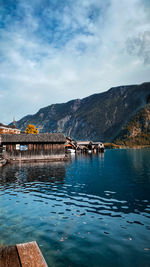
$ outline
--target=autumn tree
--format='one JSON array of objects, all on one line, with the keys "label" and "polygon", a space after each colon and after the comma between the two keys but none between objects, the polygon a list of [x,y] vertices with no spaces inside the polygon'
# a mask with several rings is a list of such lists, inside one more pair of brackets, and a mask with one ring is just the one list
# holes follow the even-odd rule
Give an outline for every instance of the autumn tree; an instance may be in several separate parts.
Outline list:
[{"label": "autumn tree", "polygon": [[26,129],[25,132],[25,133],[30,134],[38,134],[39,133],[38,129],[34,126],[35,125],[29,124]]}]

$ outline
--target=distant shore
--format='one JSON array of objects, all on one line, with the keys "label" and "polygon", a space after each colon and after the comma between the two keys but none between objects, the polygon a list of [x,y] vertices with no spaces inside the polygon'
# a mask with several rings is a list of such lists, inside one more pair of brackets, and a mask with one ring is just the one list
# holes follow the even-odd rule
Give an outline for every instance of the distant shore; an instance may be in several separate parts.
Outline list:
[{"label": "distant shore", "polygon": [[150,148],[150,145],[133,145],[131,146],[119,145],[112,143],[104,143],[105,148],[108,149],[139,149],[146,148]]}]

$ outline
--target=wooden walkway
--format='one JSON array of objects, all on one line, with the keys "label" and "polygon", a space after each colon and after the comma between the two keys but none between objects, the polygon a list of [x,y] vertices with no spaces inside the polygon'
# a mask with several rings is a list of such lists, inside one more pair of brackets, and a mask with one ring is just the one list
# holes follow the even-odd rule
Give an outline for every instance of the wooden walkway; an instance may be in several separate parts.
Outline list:
[{"label": "wooden walkway", "polygon": [[36,242],[34,241],[35,242],[31,242],[22,244],[18,244],[14,246],[2,247],[0,249],[0,267],[48,267],[42,254]]},{"label": "wooden walkway", "polygon": [[7,162],[4,158],[3,160],[0,156],[0,167],[3,167]]}]

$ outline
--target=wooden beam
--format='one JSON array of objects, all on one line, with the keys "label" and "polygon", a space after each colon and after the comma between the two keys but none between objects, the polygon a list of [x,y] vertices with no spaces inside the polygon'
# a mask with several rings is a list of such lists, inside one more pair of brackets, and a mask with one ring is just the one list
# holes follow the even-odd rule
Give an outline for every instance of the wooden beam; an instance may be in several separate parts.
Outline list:
[{"label": "wooden beam", "polygon": [[16,246],[11,246],[7,247],[4,247],[0,248],[0,267],[19,267],[21,266],[20,263]]},{"label": "wooden beam", "polygon": [[31,242],[22,244],[18,244],[16,245],[18,252],[22,267],[48,267],[40,250],[36,242],[34,241],[35,242]]},{"label": "wooden beam", "polygon": [[35,242],[31,242],[22,244],[18,244],[15,246],[1,247],[0,250],[0,267],[48,267],[42,254],[36,242],[34,241]]}]

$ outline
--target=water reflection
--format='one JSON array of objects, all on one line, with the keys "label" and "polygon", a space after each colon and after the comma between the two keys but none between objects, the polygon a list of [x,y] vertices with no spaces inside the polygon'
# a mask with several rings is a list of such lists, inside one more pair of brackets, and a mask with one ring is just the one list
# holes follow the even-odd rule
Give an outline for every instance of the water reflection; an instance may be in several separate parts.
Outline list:
[{"label": "water reflection", "polygon": [[130,168],[137,174],[135,180],[135,175],[134,177],[134,181],[137,183],[145,183],[146,181],[150,183],[150,170],[149,168],[150,164],[149,149],[143,149],[145,150],[139,149],[128,149],[127,151],[126,149],[127,159],[129,163]]},{"label": "water reflection", "polygon": [[3,185],[16,182],[22,184],[29,182],[34,182],[38,181],[43,182],[51,182],[53,183],[57,181],[64,183],[64,179],[66,174],[65,163],[63,162],[52,162],[50,163],[35,163],[29,164],[31,163],[14,164],[10,164],[6,165],[2,168],[0,168],[0,185]]}]

